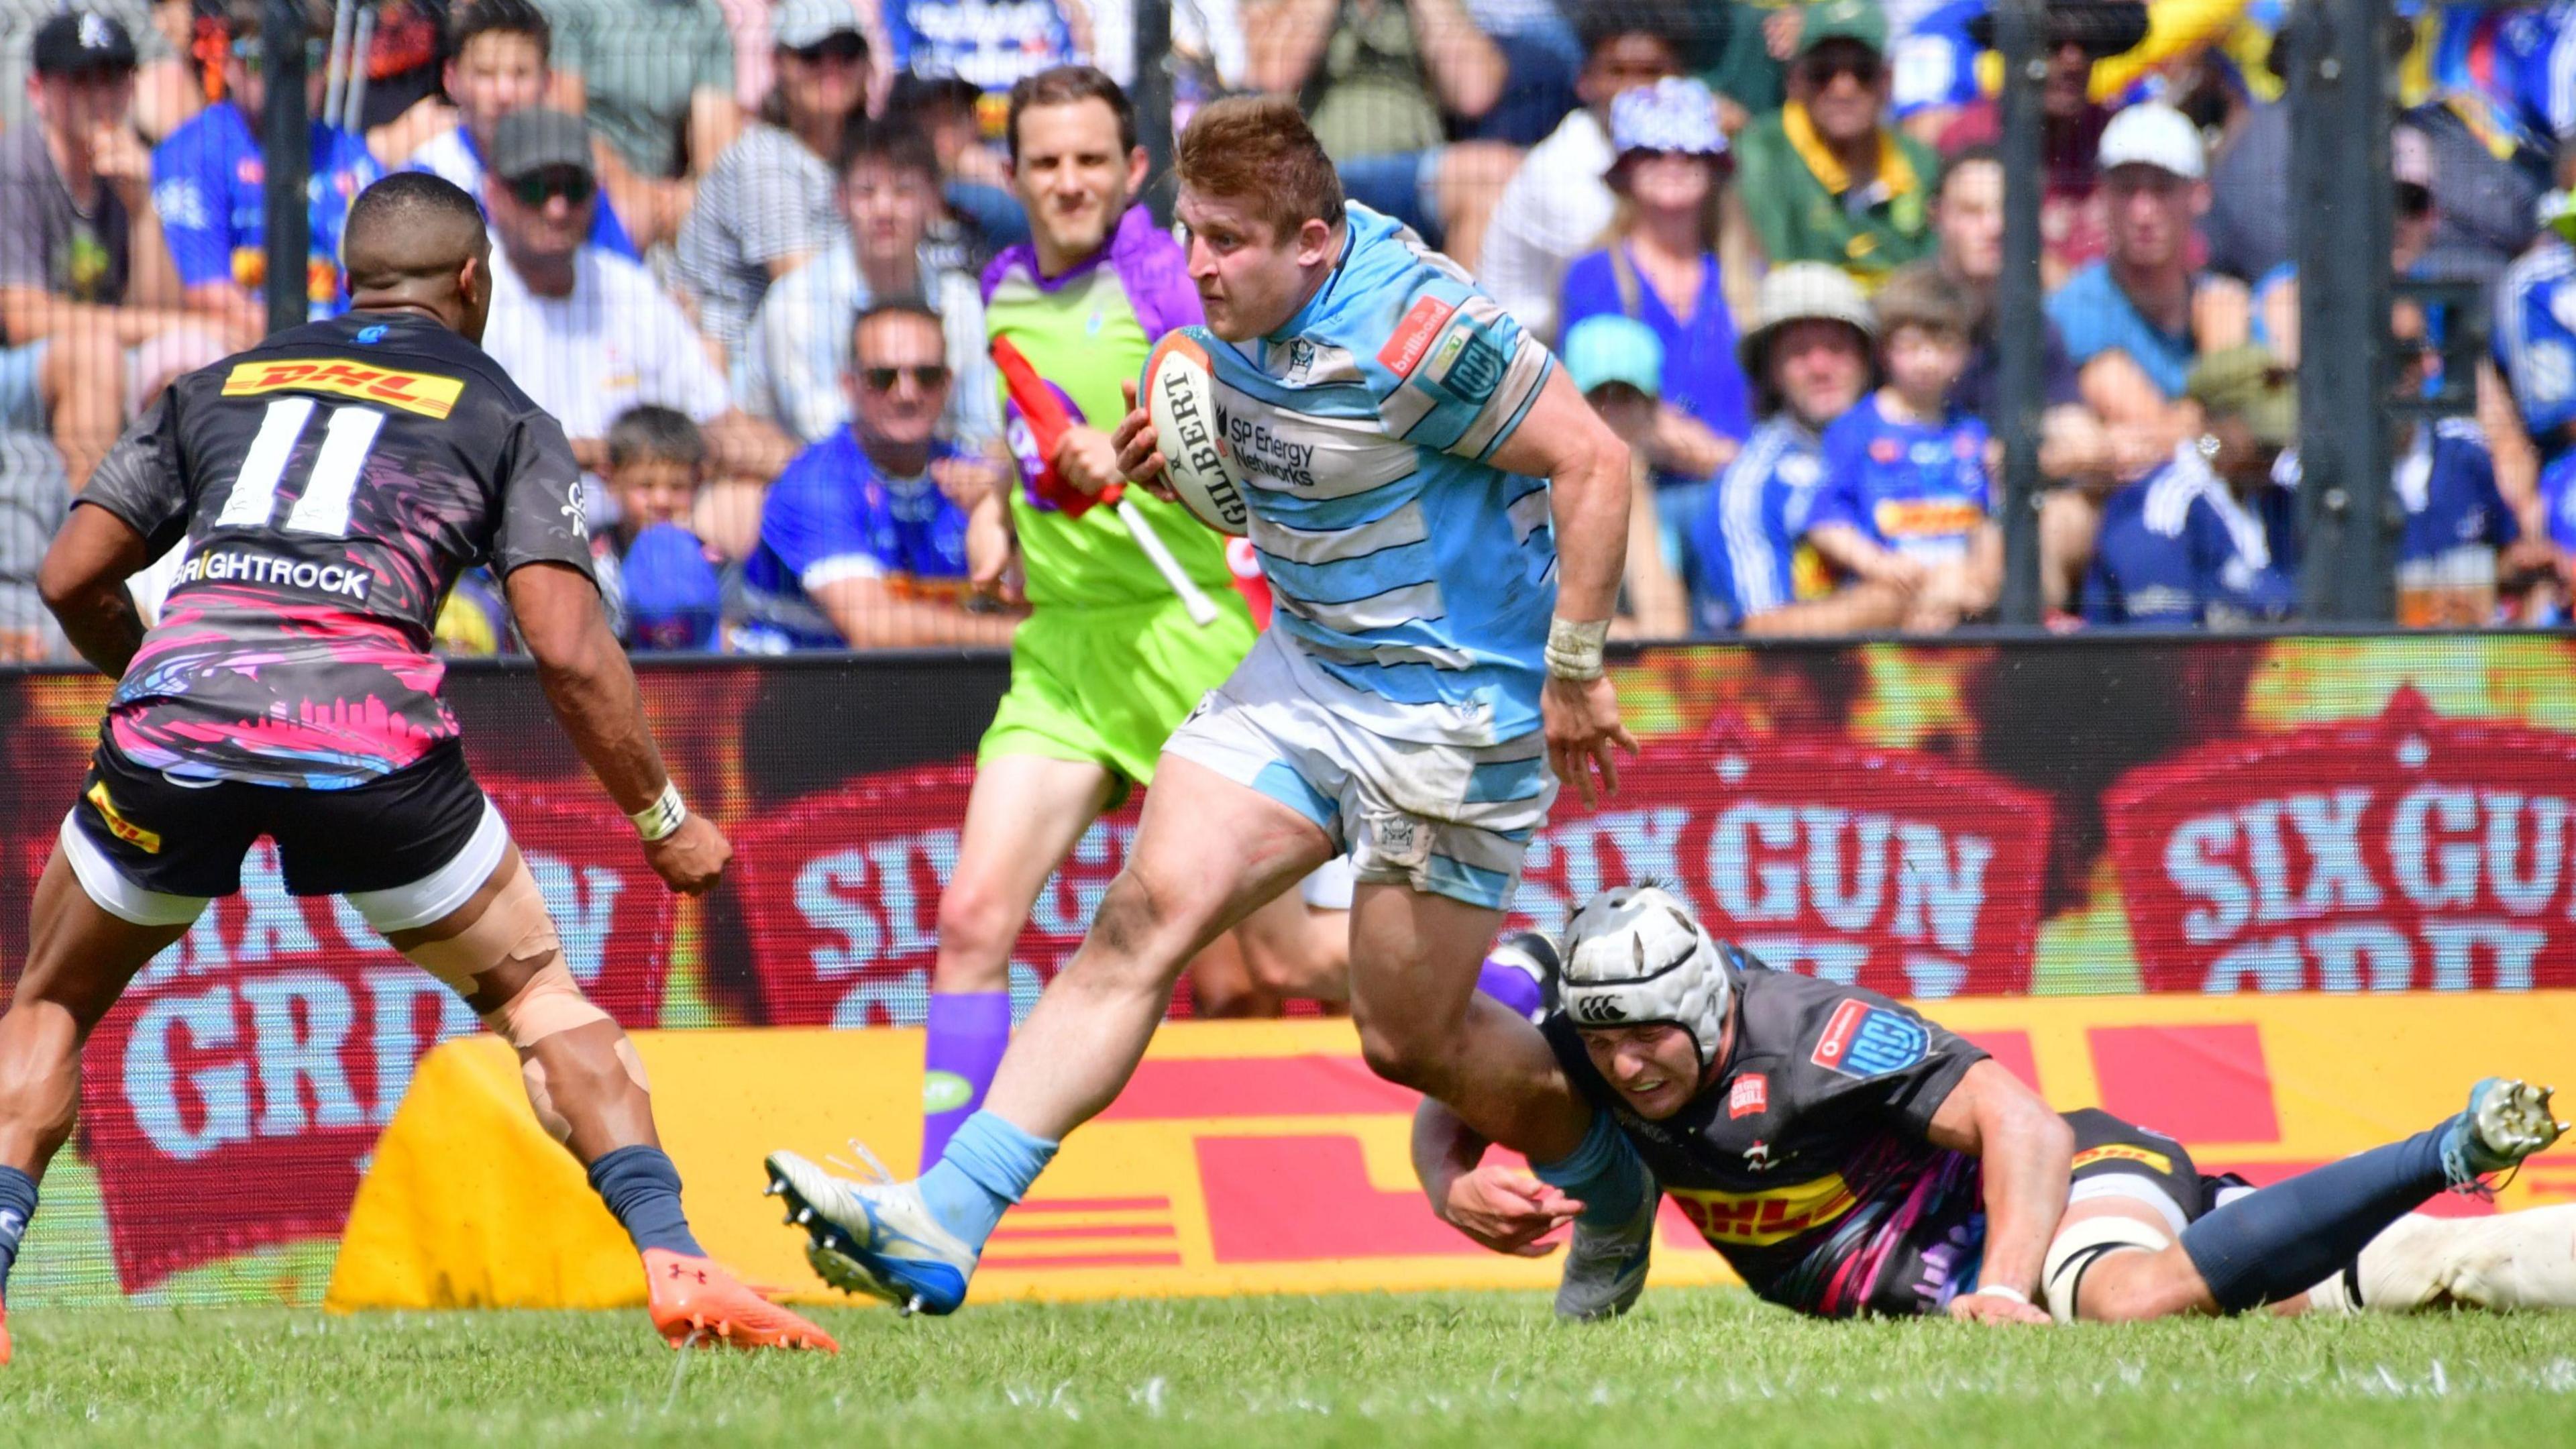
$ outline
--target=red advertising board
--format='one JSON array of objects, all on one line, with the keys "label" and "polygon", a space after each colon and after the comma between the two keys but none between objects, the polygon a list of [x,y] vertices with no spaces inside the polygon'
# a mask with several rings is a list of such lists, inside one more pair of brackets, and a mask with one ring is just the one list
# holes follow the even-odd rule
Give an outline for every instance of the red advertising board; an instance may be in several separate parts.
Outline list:
[{"label": "red advertising board", "polygon": [[2105,797],[2105,819],[2141,973],[2148,989],[2199,992],[2519,989],[2576,984],[2576,868],[2568,840],[2576,795],[2576,736],[2495,721],[2442,718],[2409,686],[2376,718],[2208,744],[2125,776]]}]

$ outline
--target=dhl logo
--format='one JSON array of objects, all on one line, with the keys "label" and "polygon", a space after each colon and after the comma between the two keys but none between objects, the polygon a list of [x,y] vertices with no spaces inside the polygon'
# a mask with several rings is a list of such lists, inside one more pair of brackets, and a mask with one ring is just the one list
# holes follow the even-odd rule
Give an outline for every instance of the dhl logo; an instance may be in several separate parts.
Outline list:
[{"label": "dhl logo", "polygon": [[2104,1144],[2075,1153],[2069,1170],[2082,1168],[2096,1162],[2111,1160],[2133,1161],[2147,1165],[2162,1173],[2172,1173],[2173,1165],[2169,1156],[2146,1149],[2124,1144]]},{"label": "dhl logo", "polygon": [[1684,1214],[1712,1244],[1765,1246],[1781,1242],[1838,1219],[1856,1204],[1856,1197],[1837,1173],[1763,1192],[1740,1194],[1667,1187],[1667,1192]]},{"label": "dhl logo", "polygon": [[158,854],[162,847],[162,837],[156,832],[146,829],[124,819],[115,807],[103,781],[95,781],[85,794],[113,835],[149,854]]},{"label": "dhl logo", "polygon": [[1947,536],[1971,531],[1986,519],[1984,511],[1970,500],[1950,500],[1882,501],[1875,506],[1874,518],[1881,534],[1889,538]]},{"label": "dhl logo", "polygon": [[231,398],[287,390],[325,392],[386,405],[441,421],[450,415],[465,386],[461,380],[437,375],[379,368],[346,359],[325,358],[304,360],[237,363],[228,374],[220,394]]}]

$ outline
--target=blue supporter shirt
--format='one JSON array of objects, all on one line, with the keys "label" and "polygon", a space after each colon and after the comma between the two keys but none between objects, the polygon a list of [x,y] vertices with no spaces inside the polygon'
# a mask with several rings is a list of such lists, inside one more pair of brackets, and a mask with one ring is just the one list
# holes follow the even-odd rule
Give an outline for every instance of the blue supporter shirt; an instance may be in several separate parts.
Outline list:
[{"label": "blue supporter shirt", "polygon": [[2046,316],[2058,326],[2073,365],[2080,369],[2103,353],[2117,349],[2129,355],[2168,400],[2182,397],[2189,371],[2197,355],[2197,345],[2188,330],[2180,334],[2165,332],[2144,316],[2117,284],[2106,261],[2094,261],[2076,271],[2045,303]]},{"label": "blue supporter shirt", "polygon": [[2088,624],[2181,626],[2288,618],[2297,604],[2295,499],[2289,490],[2269,485],[2243,501],[2208,468],[2195,449],[2186,444],[2167,465],[2146,479],[2115,494],[2106,503],[2094,559],[2082,588],[2081,611]]},{"label": "blue supporter shirt", "polygon": [[1937,425],[1889,419],[1875,391],[1826,429],[1821,442],[1825,477],[1807,520],[1808,531],[1829,524],[1847,524],[1880,546],[1930,565],[1964,558],[1991,509],[1985,453],[1989,434],[1983,421],[1954,407]]},{"label": "blue supporter shirt", "polygon": [[1723,289],[1719,260],[1713,253],[1703,258],[1702,281],[1688,322],[1680,321],[1653,288],[1638,280],[1636,310],[1627,313],[1609,250],[1579,256],[1568,268],[1562,289],[1559,336],[1566,335],[1577,322],[1594,315],[1632,315],[1652,329],[1663,344],[1661,397],[1727,438],[1742,440],[1752,427],[1747,385],[1737,354],[1737,337]]},{"label": "blue supporter shirt", "polygon": [[[826,584],[849,579],[881,579],[900,589],[961,583],[968,571],[965,541],[967,517],[926,475],[910,479],[886,478],[869,459],[848,425],[799,453],[771,487],[764,503],[759,544],[745,564],[743,584],[746,644],[758,651],[847,648],[846,640],[810,597]],[[944,443],[933,445],[933,461],[958,455]]]},{"label": "blue supporter shirt", "polygon": [[1968,33],[1969,23],[1988,9],[1989,0],[1950,0],[1916,18],[1911,29],[1892,41],[1888,60],[1893,114],[1901,120],[1928,110],[1965,106],[1982,98],[1978,67],[1980,52]]},{"label": "blue supporter shirt", "polygon": [[2491,453],[2475,420],[2446,417],[2429,428],[2418,428],[2396,466],[2392,484],[2406,512],[2398,556],[2401,564],[2434,560],[2461,548],[2498,549],[2518,540],[2519,527],[2497,486]]},{"label": "blue supporter shirt", "polygon": [[2576,423],[2576,249],[2550,238],[2512,264],[2497,283],[2491,352],[2509,382],[2526,431],[2540,444],[2545,461],[2567,452],[2572,423]]},{"label": "blue supporter shirt", "polygon": [[1759,425],[1717,483],[1714,497],[1699,517],[1686,578],[1696,627],[1711,633],[1735,629],[1752,616],[1787,604],[1802,596],[1797,576],[1816,567],[1811,558],[1805,571],[1800,567],[1801,540],[1825,476],[1820,440],[1785,410]]},{"label": "blue supporter shirt", "polygon": [[1054,0],[888,0],[880,9],[896,70],[926,77],[962,77],[990,94],[1006,93],[1018,79],[1053,67],[1081,61],[1062,10]]},{"label": "blue supporter shirt", "polygon": [[1419,743],[1483,748],[1538,730],[1544,642],[1556,591],[1556,561],[1546,480],[1503,473],[1488,461],[1520,424],[1554,370],[1554,357],[1454,264],[1387,216],[1353,203],[1340,259],[1319,290],[1276,334],[1234,345],[1192,328],[1215,362],[1217,405],[1231,472],[1248,497],[1250,538],[1274,596],[1273,628],[1302,689],[1324,707],[1377,735]]},{"label": "blue supporter shirt", "polygon": [[[257,291],[266,284],[264,160],[252,127],[238,107],[228,102],[211,105],[175,130],[152,152],[153,200],[179,280],[188,287],[229,281]],[[346,308],[347,296],[339,262],[343,226],[351,201],[384,173],[360,136],[316,121],[310,131],[308,294],[313,318],[333,316]]]},{"label": "blue supporter shirt", "polygon": [[689,529],[677,523],[661,523],[642,529],[621,554],[604,534],[593,542],[594,571],[612,630],[632,651],[712,650],[718,647],[724,594],[723,577],[704,543]]}]

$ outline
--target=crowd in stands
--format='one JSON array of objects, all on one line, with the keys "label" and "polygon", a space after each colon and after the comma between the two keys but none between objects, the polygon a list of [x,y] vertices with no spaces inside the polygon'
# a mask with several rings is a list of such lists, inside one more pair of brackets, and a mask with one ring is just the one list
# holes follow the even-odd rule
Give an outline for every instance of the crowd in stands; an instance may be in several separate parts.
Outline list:
[{"label": "crowd in stands", "polygon": [[[350,199],[391,170],[435,171],[483,202],[496,246],[488,349],[563,425],[585,470],[605,598],[633,648],[749,651],[1005,642],[1022,612],[1001,506],[1034,471],[1080,477],[1082,460],[1017,454],[985,323],[995,284],[1056,286],[1028,220],[1048,181],[1015,152],[1012,88],[1069,65],[1135,77],[1137,0],[299,0],[309,65],[308,303],[317,317],[346,306],[336,241]],[[1944,629],[1993,616],[2001,589],[2001,390],[1995,333],[2006,193],[1989,0],[1168,0],[1174,124],[1226,93],[1294,95],[1358,203],[1397,218],[1474,270],[1631,444],[1640,484],[1620,633],[1637,637]],[[2292,0],[2049,0],[2042,110],[2042,591],[2053,627],[2231,626],[2296,618],[2298,279],[2292,260],[2289,109],[2272,51]],[[123,426],[168,379],[250,344],[265,330],[264,0],[0,0],[0,659],[66,658],[29,581],[63,509]],[[2403,3],[2402,109],[2393,131],[2396,276],[2475,285],[2482,317],[2401,301],[2408,392],[2461,399],[2454,415],[2392,420],[2403,620],[2445,625],[2562,622],[2576,547],[2576,3]],[[510,649],[498,587],[469,575],[439,629],[457,653]],[[2493,346],[2473,361],[2446,340],[2484,330]]]}]

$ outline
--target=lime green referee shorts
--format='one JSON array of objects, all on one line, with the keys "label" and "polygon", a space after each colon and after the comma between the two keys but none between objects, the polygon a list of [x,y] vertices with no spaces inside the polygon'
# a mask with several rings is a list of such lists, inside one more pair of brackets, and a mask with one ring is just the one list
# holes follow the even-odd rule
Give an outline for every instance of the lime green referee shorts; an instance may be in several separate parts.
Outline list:
[{"label": "lime green referee shorts", "polygon": [[1012,754],[1100,764],[1120,781],[1113,807],[1132,785],[1150,785],[1163,743],[1204,696],[1227,678],[1252,646],[1256,636],[1245,607],[1231,590],[1210,590],[1221,615],[1205,629],[1193,624],[1178,599],[1104,607],[1043,606],[1013,634],[1011,684],[978,748],[978,765]]}]

